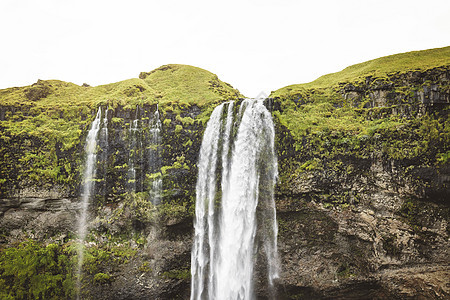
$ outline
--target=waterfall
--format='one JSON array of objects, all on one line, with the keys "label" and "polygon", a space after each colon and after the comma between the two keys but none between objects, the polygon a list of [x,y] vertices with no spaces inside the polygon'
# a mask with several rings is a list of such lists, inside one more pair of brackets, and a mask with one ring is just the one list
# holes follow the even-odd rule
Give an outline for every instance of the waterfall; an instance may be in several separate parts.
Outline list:
[{"label": "waterfall", "polygon": [[102,128],[104,139],[105,139],[106,149],[108,149],[108,107],[105,112],[105,115],[103,119],[103,123]]},{"label": "waterfall", "polygon": [[76,285],[78,293],[77,299],[79,297],[81,286],[81,275],[84,256],[83,245],[87,232],[88,207],[93,193],[95,184],[94,180],[96,173],[97,150],[98,136],[101,119],[101,109],[100,107],[87,135],[85,148],[86,158],[82,181],[81,206],[81,214],[78,223],[78,236],[79,240],[78,255],[78,261],[76,273],[77,279]]},{"label": "waterfall", "polygon": [[[161,139],[160,137],[161,125],[160,117],[159,112],[158,106],[156,110],[151,118],[149,118],[149,125],[148,123],[149,131],[149,145],[150,143],[149,152],[149,168],[151,173],[159,172],[161,166],[160,151],[159,152]],[[162,180],[161,175],[153,179],[152,184],[150,195],[150,199],[154,205],[158,205],[161,200]]]},{"label": "waterfall", "polygon": [[139,144],[138,133],[140,132],[139,127],[140,120],[137,118],[138,110],[136,112],[136,118],[130,123],[129,134],[129,143],[130,147],[128,163],[129,167],[128,172],[128,190],[132,192],[136,192],[136,169],[135,167],[137,159],[138,153],[141,149],[137,147],[138,142]]},{"label": "waterfall", "polygon": [[261,242],[266,259],[269,294],[273,291],[274,279],[278,277],[277,234],[276,214],[273,193],[273,189],[277,174],[277,163],[274,147],[274,128],[271,116],[261,100],[249,99],[243,101],[236,118],[233,118],[233,102],[221,104],[213,111],[204,134],[199,157],[196,205],[194,225],[195,233],[192,254],[191,272],[192,276],[191,291],[191,299],[254,299],[253,291],[254,259],[258,254],[257,240]]},{"label": "waterfall", "polygon": [[105,195],[107,190],[107,164],[109,152],[108,131],[108,113],[109,109],[106,108],[104,116],[100,125],[100,129],[98,138],[99,140],[98,144],[99,150],[98,155],[97,153],[98,158],[99,168],[97,171],[97,177],[102,178],[100,186],[99,184],[100,191],[98,191],[101,195]]}]

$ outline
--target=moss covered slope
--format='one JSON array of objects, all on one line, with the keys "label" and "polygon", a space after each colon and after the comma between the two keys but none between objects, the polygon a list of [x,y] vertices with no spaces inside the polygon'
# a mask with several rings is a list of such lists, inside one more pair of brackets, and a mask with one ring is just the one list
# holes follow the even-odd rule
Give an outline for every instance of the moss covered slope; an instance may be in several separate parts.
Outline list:
[{"label": "moss covered slope", "polygon": [[173,64],[160,67],[150,72],[142,72],[139,77],[105,85],[93,87],[86,85],[81,86],[57,80],[40,80],[31,86],[11,88],[0,90],[0,105],[30,105],[40,107],[64,107],[78,105],[96,106],[103,103],[133,104],[177,102],[196,104],[200,106],[212,101],[229,100],[227,99],[242,97],[240,93],[230,85],[222,81],[214,74],[200,68],[186,65]]},{"label": "moss covered slope", "polygon": [[139,77],[105,85],[93,87],[86,84],[82,86],[57,80],[40,80],[31,86],[17,87],[0,90],[0,154],[4,161],[0,165],[0,193],[12,190],[19,181],[69,185],[76,184],[82,157],[82,142],[99,106],[114,111],[120,109],[133,110],[138,106],[150,106],[158,104],[165,117],[165,111],[178,111],[191,106],[195,106],[206,113],[199,117],[203,121],[208,112],[217,103],[241,97],[239,91],[218,79],[216,75],[200,68],[184,65],[166,65],[148,73],[141,73]]},{"label": "moss covered slope", "polygon": [[219,99],[234,99],[242,96],[239,92],[230,85],[222,81],[215,75],[200,68],[177,64],[165,65],[148,73],[142,72],[139,77],[141,79],[153,89],[159,93],[158,97],[163,101],[176,101],[181,99],[185,102],[193,104],[202,105],[212,101],[216,101]]},{"label": "moss covered slope", "polygon": [[[436,168],[441,170],[448,167],[450,155],[450,121],[448,117],[450,106],[450,47],[400,54],[381,58],[346,68],[340,72],[323,76],[311,83],[288,86],[271,93],[278,108],[274,113],[279,124],[286,132],[278,135],[279,143],[286,145],[291,144],[295,154],[280,153],[280,187],[286,188],[298,178],[309,176],[319,177],[324,173],[330,173],[329,178],[344,176],[357,176],[361,175],[355,161],[384,161],[390,164],[398,164],[403,176],[407,178],[417,177],[417,171],[428,169],[434,173]],[[449,185],[424,180],[416,184],[444,191]],[[344,192],[337,187],[331,198]],[[444,200],[446,196],[435,197],[436,201]],[[330,202],[340,202],[348,200],[330,199]]]},{"label": "moss covered slope", "polygon": [[450,65],[450,45],[449,47],[439,48],[421,51],[415,51],[387,56],[350,66],[339,72],[324,75],[309,83],[289,85],[272,92],[271,97],[285,97],[300,92],[305,89],[327,88],[334,87],[341,83],[356,82],[360,82],[369,76],[378,78],[385,77],[389,74],[396,73],[403,73],[413,71],[423,71],[437,67]]}]

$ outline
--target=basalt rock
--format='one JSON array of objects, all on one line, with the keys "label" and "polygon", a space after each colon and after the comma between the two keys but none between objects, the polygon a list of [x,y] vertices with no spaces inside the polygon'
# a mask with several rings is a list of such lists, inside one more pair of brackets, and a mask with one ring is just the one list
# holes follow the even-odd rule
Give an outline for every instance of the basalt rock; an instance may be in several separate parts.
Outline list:
[{"label": "basalt rock", "polygon": [[[450,295],[449,208],[450,190],[450,162],[436,163],[436,153],[396,158],[383,153],[384,136],[361,137],[361,145],[373,145],[373,151],[369,155],[348,151],[330,159],[313,152],[301,152],[300,145],[307,149],[312,142],[307,136],[300,142],[276,118],[282,99],[268,99],[265,104],[273,111],[276,125],[276,144],[280,179],[276,187],[277,220],[279,225],[278,248],[281,266],[281,275],[277,283],[277,299],[447,299]],[[100,149],[109,149],[99,154],[95,201],[90,208],[90,238],[87,243],[97,256],[84,277],[84,292],[87,297],[99,299],[188,299],[190,288],[190,255],[193,233],[193,214],[198,155],[205,124],[201,119],[203,110],[194,105],[176,110],[160,108],[162,126],[160,151],[163,186],[162,206],[158,211],[143,201],[151,172],[145,158],[138,160],[136,191],[132,197],[127,191],[127,170],[130,152],[129,139],[130,123],[136,118],[147,121],[157,109],[156,105],[141,106],[138,110],[120,105],[108,111],[108,144],[100,144]],[[46,244],[55,243],[69,247],[74,236],[79,209],[80,173],[84,137],[74,149],[58,151],[60,160],[75,171],[72,184],[60,185],[44,183],[40,186],[29,185],[21,177],[20,154],[40,145],[36,138],[27,142],[14,137],[2,140],[3,153],[8,153],[0,167],[7,181],[2,183],[4,192],[0,200],[0,246],[4,249],[30,238]],[[389,114],[404,114],[410,117],[428,113],[447,114],[450,101],[448,86],[450,78],[448,67],[421,72],[412,72],[392,75],[387,81],[368,77],[363,84],[342,85],[340,92],[343,100],[353,101],[353,105],[361,108],[386,107]],[[255,290],[259,299],[266,299],[264,271],[257,268],[255,278]],[[45,97],[45,89],[29,94],[34,98]],[[0,120],[6,119],[8,109],[0,107]],[[108,274],[108,280],[95,280],[95,274]],[[436,144],[433,149],[448,149],[448,143]],[[320,161],[320,167],[314,168],[304,163]],[[131,249],[133,254],[120,253],[118,249]],[[144,146],[133,151],[149,151]],[[144,127],[141,138],[145,139],[147,132]]]}]

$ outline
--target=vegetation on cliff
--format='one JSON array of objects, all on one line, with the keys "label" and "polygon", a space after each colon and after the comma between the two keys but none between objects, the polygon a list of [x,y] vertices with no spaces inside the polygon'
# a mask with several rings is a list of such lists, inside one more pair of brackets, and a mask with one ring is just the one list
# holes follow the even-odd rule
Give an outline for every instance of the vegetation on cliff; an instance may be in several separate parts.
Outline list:
[{"label": "vegetation on cliff", "polygon": [[[139,77],[115,83],[93,87],[86,85],[81,86],[56,80],[41,80],[30,86],[0,90],[0,154],[5,158],[0,167],[0,194],[19,188],[16,184],[21,181],[47,185],[58,184],[75,188],[74,184],[78,181],[79,172],[82,155],[82,141],[99,105],[114,110],[120,107],[126,110],[141,106],[158,104],[163,113],[170,111],[179,114],[181,109],[194,105],[207,113],[216,103],[242,96],[239,92],[228,84],[219,80],[216,75],[202,69],[185,65],[166,65],[148,73],[141,73]],[[121,124],[122,119],[116,117],[111,121]],[[201,123],[208,116],[201,115]],[[183,119],[182,124],[193,120]]]},{"label": "vegetation on cliff", "polygon": [[[435,166],[439,168],[447,164],[450,156],[450,121],[448,117],[450,98],[450,47],[400,54],[381,58],[349,67],[340,72],[323,76],[311,83],[287,86],[272,93],[277,109],[274,113],[279,123],[286,131],[280,130],[278,135],[279,143],[289,144],[291,138],[292,148],[297,154],[293,156],[280,153],[281,178],[280,187],[286,188],[293,183],[294,178],[304,178],[307,174],[316,175],[326,173],[331,177],[346,174],[349,178],[362,172],[360,165],[349,163],[356,158],[361,164],[374,158],[390,160],[408,168],[401,168],[405,177],[417,177],[417,171],[426,167]],[[348,203],[358,201],[354,196],[330,192],[326,201],[333,203]],[[436,184],[432,182],[419,182],[419,186]]]},{"label": "vegetation on cliff", "polygon": [[32,241],[26,241],[15,247],[8,248],[0,252],[0,299],[50,299],[73,298],[74,284],[72,272],[72,264],[68,253],[68,249],[56,244],[51,244],[44,246]]},{"label": "vegetation on cliff", "polygon": [[439,48],[421,51],[415,51],[387,56],[350,66],[339,72],[324,75],[309,83],[297,84],[290,85],[279,89],[271,93],[271,97],[289,98],[291,95],[295,96],[308,89],[324,89],[333,88],[346,83],[361,83],[369,77],[380,78],[387,78],[394,74],[405,73],[413,71],[425,71],[431,69],[450,65],[450,45],[449,47]]},{"label": "vegetation on cliff", "polygon": [[[154,287],[168,298],[175,298],[167,290],[188,291],[189,265],[198,153],[206,120],[216,103],[241,96],[238,92],[207,71],[183,65],[166,65],[133,79],[98,87],[80,86],[55,80],[39,81],[31,86],[0,90],[0,200],[6,210],[0,210],[0,298],[71,298],[74,292],[73,267],[76,259],[73,236],[67,233],[74,229],[69,220],[75,220],[77,189],[83,164],[85,135],[100,105],[103,117],[108,107],[109,152],[99,148],[97,188],[88,243],[85,248],[84,283],[92,295],[107,298],[129,288],[123,295],[147,295]],[[283,280],[296,288],[302,285],[316,286],[316,282],[338,284],[368,280],[378,270],[395,263],[399,268],[407,264],[440,261],[436,258],[445,257],[449,231],[448,180],[450,149],[450,121],[448,117],[450,97],[450,47],[397,55],[353,66],[337,73],[324,76],[312,83],[286,87],[272,93],[271,105],[277,126],[276,141],[279,166],[277,201],[280,246],[283,262]],[[158,105],[161,116],[161,167],[136,178],[136,186],[148,186],[156,177],[163,180],[162,203],[156,206],[151,203],[148,189],[129,191],[127,187],[131,153],[137,157],[149,149],[141,146],[130,147],[132,120],[148,125]],[[45,193],[56,186],[64,190],[55,198]],[[149,128],[143,126],[140,137],[149,137]],[[62,210],[53,207],[60,200],[65,203]],[[20,192],[31,187],[35,189],[24,196]],[[20,243],[27,238],[39,240]],[[305,274],[313,276],[308,284]],[[306,264],[309,271],[298,268]]]}]

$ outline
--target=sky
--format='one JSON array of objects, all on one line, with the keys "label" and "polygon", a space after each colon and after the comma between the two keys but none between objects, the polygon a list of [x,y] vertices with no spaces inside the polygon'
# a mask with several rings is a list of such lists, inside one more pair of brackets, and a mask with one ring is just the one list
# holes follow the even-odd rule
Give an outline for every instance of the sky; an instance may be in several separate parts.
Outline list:
[{"label": "sky", "polygon": [[257,97],[290,84],[309,82],[322,75],[339,71],[348,66],[383,56],[404,52],[450,46],[450,0],[444,0],[280,0],[229,0],[225,1],[203,0],[129,0],[123,1],[105,0],[0,0],[0,88],[29,85],[40,79],[55,79],[94,86],[138,77],[140,71],[148,72],[162,65],[172,63],[193,65],[217,74],[221,80],[229,83],[248,97]]}]

